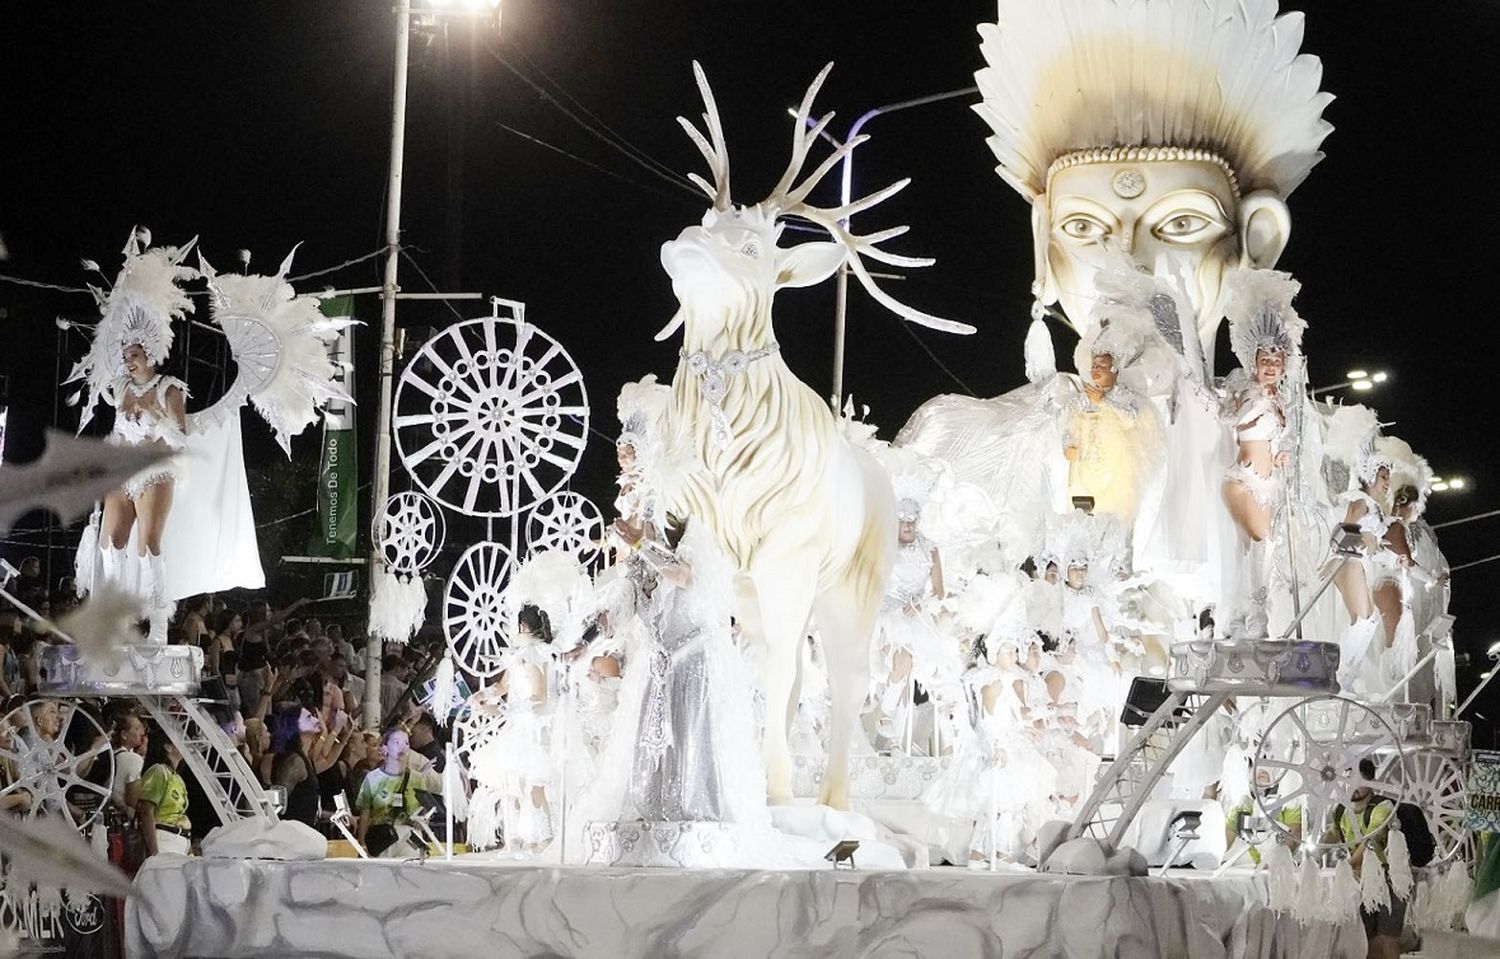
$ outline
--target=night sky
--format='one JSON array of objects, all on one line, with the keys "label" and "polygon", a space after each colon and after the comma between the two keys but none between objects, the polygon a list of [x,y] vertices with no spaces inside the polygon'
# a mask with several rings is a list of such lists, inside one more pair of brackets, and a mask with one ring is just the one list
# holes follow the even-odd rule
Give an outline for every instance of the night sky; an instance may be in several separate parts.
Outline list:
[{"label": "night sky", "polygon": [[[681,175],[702,163],[673,118],[701,112],[689,63],[701,60],[720,100],[738,202],[759,200],[786,165],[791,120],[785,113],[825,61],[837,63],[818,104],[837,111],[836,134],[869,107],[971,85],[980,62],[974,25],[995,15],[991,3],[506,0],[501,34],[463,24],[413,42],[403,241],[438,286],[525,300],[529,318],[565,343],[586,375],[600,432],[612,437],[617,387],[650,371],[669,377],[677,346],[650,341],[676,306],[657,249],[702,213],[706,203],[618,152],[566,116],[563,106]],[[0,43],[5,108],[0,113],[0,232],[10,256],[0,273],[81,286],[80,256],[114,269],[131,225],[149,225],[158,242],[179,243],[195,234],[221,271],[246,247],[268,272],[294,242],[304,241],[292,274],[334,265],[382,245],[394,26],[388,0],[271,3],[26,4],[8,12]],[[1500,8],[1487,0],[1457,0],[1426,7],[1325,1],[1307,4],[1306,50],[1322,57],[1332,125],[1324,161],[1290,200],[1295,230],[1279,266],[1300,278],[1313,381],[1336,382],[1354,366],[1389,369],[1392,380],[1366,400],[1442,474],[1467,477],[1469,492],[1433,496],[1434,523],[1489,510],[1500,478],[1483,374],[1493,350],[1495,170],[1483,147],[1500,88],[1493,64]],[[940,391],[993,395],[1019,383],[1032,265],[1027,205],[994,175],[983,122],[960,99],[875,119],[855,167],[857,191],[911,175],[914,184],[865,220],[866,227],[910,224],[899,250],[938,258],[937,265],[889,288],[919,308],[978,325],[978,335],[961,339],[909,328],[852,286],[847,387],[889,437],[921,401]],[[89,298],[0,284],[0,373],[8,374],[12,415],[7,460],[30,459],[53,415],[56,315],[91,318]],[[822,392],[831,378],[833,283],[778,298],[777,333],[791,367]],[[1496,563],[1454,574],[1460,645],[1477,656],[1497,638]],[[1439,532],[1450,561],[1459,565],[1500,551],[1500,517]],[[574,486],[603,505],[612,497],[613,443],[596,436]],[[361,392],[369,429],[377,299],[362,298]],[[431,328],[457,319],[440,304],[402,303],[400,325]],[[251,468],[280,456],[260,420],[245,417]],[[380,262],[373,260],[310,284],[377,286]],[[318,443],[312,432],[294,442],[294,457],[314,461]],[[256,504],[262,519],[312,504]],[[403,262],[404,290],[430,288]],[[577,160],[504,129],[503,124],[575,156]],[[1500,717],[1500,696],[1480,710]]]}]

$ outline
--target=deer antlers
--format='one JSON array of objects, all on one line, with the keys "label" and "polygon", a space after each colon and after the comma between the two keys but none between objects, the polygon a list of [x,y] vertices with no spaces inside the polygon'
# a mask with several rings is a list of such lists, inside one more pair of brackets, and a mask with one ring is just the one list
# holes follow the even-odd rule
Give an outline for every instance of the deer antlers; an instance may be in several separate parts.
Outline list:
[{"label": "deer antlers", "polygon": [[[818,207],[807,202],[807,197],[832,169],[869,138],[863,134],[841,144],[810,173],[798,181],[810,149],[836,115],[831,111],[814,122],[809,122],[813,101],[833,66],[831,62],[820,71],[806,91],[797,114],[793,134],[791,158],[785,172],[760,207],[775,217],[794,216],[826,229],[834,241],[846,248],[846,264],[874,299],[903,318],[929,328],[957,334],[973,334],[974,326],[934,316],[898,301],[875,283],[864,262],[865,258],[890,265],[915,268],[933,265],[933,258],[903,256],[881,248],[880,244],[908,232],[909,227],[903,225],[859,236],[849,229],[849,219],[856,214],[870,209],[904,189],[911,181],[907,177],[851,202],[833,207]],[[696,173],[688,176],[712,199],[715,210],[732,210],[727,147],[716,104],[702,66],[695,60],[692,67],[705,106],[704,121],[707,138],[684,117],[676,118],[707,161],[714,178],[713,186]]]}]

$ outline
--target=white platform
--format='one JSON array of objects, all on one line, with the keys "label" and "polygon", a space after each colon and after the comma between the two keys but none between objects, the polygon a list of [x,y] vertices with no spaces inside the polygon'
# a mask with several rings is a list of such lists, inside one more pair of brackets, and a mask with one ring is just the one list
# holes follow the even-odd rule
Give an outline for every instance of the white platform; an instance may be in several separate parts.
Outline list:
[{"label": "white platform", "polygon": [[734,957],[1027,956],[1215,959],[1219,957],[1362,957],[1366,952],[1361,926],[1303,929],[1264,910],[1264,880],[1241,872],[1216,881],[1197,874],[1132,879],[981,873],[952,868],[908,871],[831,871],[660,870],[551,866],[501,862],[478,856],[423,864],[349,860],[294,863],[161,857],[141,870],[126,920],[127,955],[134,957],[424,957]]}]

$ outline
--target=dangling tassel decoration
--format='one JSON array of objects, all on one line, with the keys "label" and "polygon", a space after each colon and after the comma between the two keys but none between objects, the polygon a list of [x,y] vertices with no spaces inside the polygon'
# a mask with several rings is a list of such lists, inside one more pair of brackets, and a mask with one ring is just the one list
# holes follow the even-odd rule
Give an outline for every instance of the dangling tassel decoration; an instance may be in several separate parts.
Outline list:
[{"label": "dangling tassel decoration", "polygon": [[[1333,925],[1341,926],[1358,918],[1361,899],[1361,887],[1359,881],[1355,879],[1349,860],[1345,857],[1335,867],[1327,897],[1325,918]],[[1377,860],[1375,864],[1377,870],[1379,865]]]},{"label": "dangling tassel decoration", "polygon": [[1431,913],[1432,926],[1442,930],[1456,929],[1461,916],[1469,904],[1473,890],[1473,883],[1463,862],[1459,860],[1451,864],[1446,872],[1433,881],[1433,894]]},{"label": "dangling tassel decoration", "polygon": [[1414,885],[1414,879],[1411,867],[1407,843],[1392,812],[1392,821],[1387,832],[1387,863],[1392,891],[1397,899],[1407,900]]},{"label": "dangling tassel decoration", "polygon": [[372,596],[367,625],[370,633],[381,638],[405,644],[423,625],[427,603],[426,589],[420,576],[404,577],[391,574],[377,567],[372,578]]},{"label": "dangling tassel decoration", "polygon": [[1360,880],[1361,905],[1368,912],[1373,912],[1391,905],[1389,888],[1386,879],[1385,868],[1376,856],[1367,854],[1362,865]]},{"label": "dangling tassel decoration", "polygon": [[499,845],[501,830],[500,806],[505,800],[502,792],[482,782],[475,786],[475,790],[469,804],[466,831],[469,847],[476,849],[486,849]]},{"label": "dangling tassel decoration", "polygon": [[453,660],[451,655],[445,655],[440,661],[435,672],[434,681],[434,689],[431,705],[435,720],[444,728],[449,724],[453,709],[456,689]]},{"label": "dangling tassel decoration", "polygon": [[1034,318],[1030,325],[1024,342],[1023,351],[1025,363],[1025,375],[1028,381],[1033,383],[1047,378],[1057,372],[1055,348],[1044,319],[1045,313],[1034,308],[1033,313]]},{"label": "dangling tassel decoration", "polygon": [[1295,909],[1298,891],[1298,879],[1295,865],[1289,850],[1279,842],[1273,840],[1263,860],[1267,869],[1268,901],[1269,909],[1278,914],[1285,914]]},{"label": "dangling tassel decoration", "polygon": [[1322,919],[1323,886],[1321,874],[1314,857],[1310,852],[1305,852],[1297,879],[1297,896],[1292,906],[1291,914],[1301,926],[1307,926]]}]

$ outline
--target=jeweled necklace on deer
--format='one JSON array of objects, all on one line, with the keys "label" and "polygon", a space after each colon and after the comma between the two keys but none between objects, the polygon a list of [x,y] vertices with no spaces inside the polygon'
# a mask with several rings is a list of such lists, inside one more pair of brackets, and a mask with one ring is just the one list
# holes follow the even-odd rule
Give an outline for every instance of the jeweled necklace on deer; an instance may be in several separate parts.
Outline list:
[{"label": "jeweled necklace on deer", "polygon": [[727,392],[729,377],[746,373],[754,362],[768,357],[779,351],[779,345],[773,340],[768,345],[749,351],[729,350],[716,360],[706,351],[701,350],[692,352],[682,349],[680,355],[690,371],[699,377],[699,392],[709,404],[714,444],[721,448],[728,445],[731,437],[728,420],[722,405]]}]

